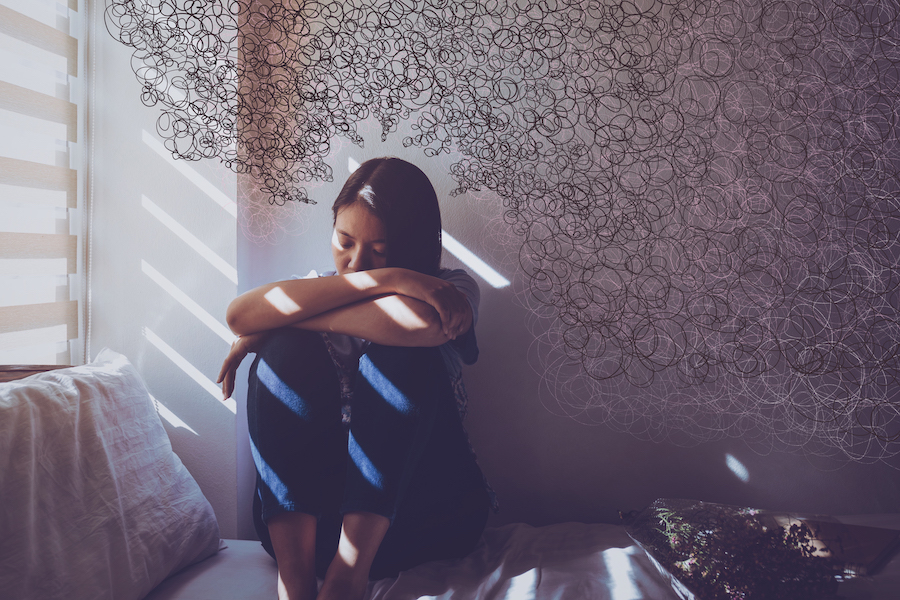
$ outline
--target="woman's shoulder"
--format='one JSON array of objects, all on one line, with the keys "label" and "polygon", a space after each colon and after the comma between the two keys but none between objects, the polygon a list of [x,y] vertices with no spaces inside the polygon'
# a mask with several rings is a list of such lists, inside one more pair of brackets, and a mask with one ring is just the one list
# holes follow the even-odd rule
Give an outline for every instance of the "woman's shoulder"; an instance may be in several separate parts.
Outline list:
[{"label": "woman's shoulder", "polygon": [[478,309],[480,302],[480,290],[476,281],[465,269],[441,269],[437,276],[441,279],[452,283],[467,299],[472,309],[473,315],[473,322],[477,322],[478,318]]},{"label": "woman's shoulder", "polygon": [[454,269],[442,268],[438,272],[437,277],[443,280],[449,281],[455,284],[458,282],[464,282],[477,288],[477,284],[474,278],[465,269],[457,268]]},{"label": "woman's shoulder", "polygon": [[480,297],[480,291],[477,283],[473,277],[465,270],[460,268],[454,269],[441,268],[437,274],[438,278],[450,282],[467,296],[477,301]]}]

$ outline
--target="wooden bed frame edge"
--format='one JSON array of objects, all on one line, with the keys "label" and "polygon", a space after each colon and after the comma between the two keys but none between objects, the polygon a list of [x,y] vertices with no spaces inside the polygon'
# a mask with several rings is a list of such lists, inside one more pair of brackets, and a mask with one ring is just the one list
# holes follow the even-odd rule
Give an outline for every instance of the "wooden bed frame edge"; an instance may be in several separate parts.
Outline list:
[{"label": "wooden bed frame edge", "polygon": [[0,383],[12,381],[24,378],[32,375],[49,371],[68,367],[68,365],[0,365]]}]

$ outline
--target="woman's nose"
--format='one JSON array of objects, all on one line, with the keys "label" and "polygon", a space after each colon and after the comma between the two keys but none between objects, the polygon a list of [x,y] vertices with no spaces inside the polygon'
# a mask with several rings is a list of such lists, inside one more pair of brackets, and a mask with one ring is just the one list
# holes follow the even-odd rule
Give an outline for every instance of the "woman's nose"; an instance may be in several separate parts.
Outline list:
[{"label": "woman's nose", "polygon": [[361,271],[367,269],[367,261],[364,251],[358,250],[351,255],[351,259],[349,265],[350,269],[354,271]]}]

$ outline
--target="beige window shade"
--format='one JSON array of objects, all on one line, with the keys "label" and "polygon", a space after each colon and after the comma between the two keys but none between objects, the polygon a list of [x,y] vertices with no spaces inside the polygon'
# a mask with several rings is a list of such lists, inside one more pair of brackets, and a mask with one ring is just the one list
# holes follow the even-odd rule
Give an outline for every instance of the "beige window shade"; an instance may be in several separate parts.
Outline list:
[{"label": "beige window shade", "polygon": [[83,105],[79,82],[83,19],[76,0],[0,0],[0,364],[74,364],[82,361],[81,342],[82,283],[80,213],[82,200],[80,111]]},{"label": "beige window shade", "polygon": [[33,46],[66,58],[68,65],[68,75],[78,76],[77,62],[78,44],[77,39],[55,27],[20,13],[4,5],[0,5],[0,33],[10,36]]},{"label": "beige window shade", "polygon": [[17,113],[67,125],[68,141],[77,142],[77,107],[74,103],[2,81],[0,81],[0,108]]}]

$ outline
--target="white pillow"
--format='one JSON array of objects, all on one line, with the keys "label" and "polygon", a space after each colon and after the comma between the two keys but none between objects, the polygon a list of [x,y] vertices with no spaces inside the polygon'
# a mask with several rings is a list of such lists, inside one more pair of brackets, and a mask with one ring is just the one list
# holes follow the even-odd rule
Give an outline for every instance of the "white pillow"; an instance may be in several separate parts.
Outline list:
[{"label": "white pillow", "polygon": [[125,357],[105,348],[90,365],[56,370],[0,385],[0,593],[3,597],[29,599],[105,599],[126,600],[142,598],[167,576],[218,551],[220,534],[213,510],[189,472],[173,452],[150,395],[137,372]]}]

